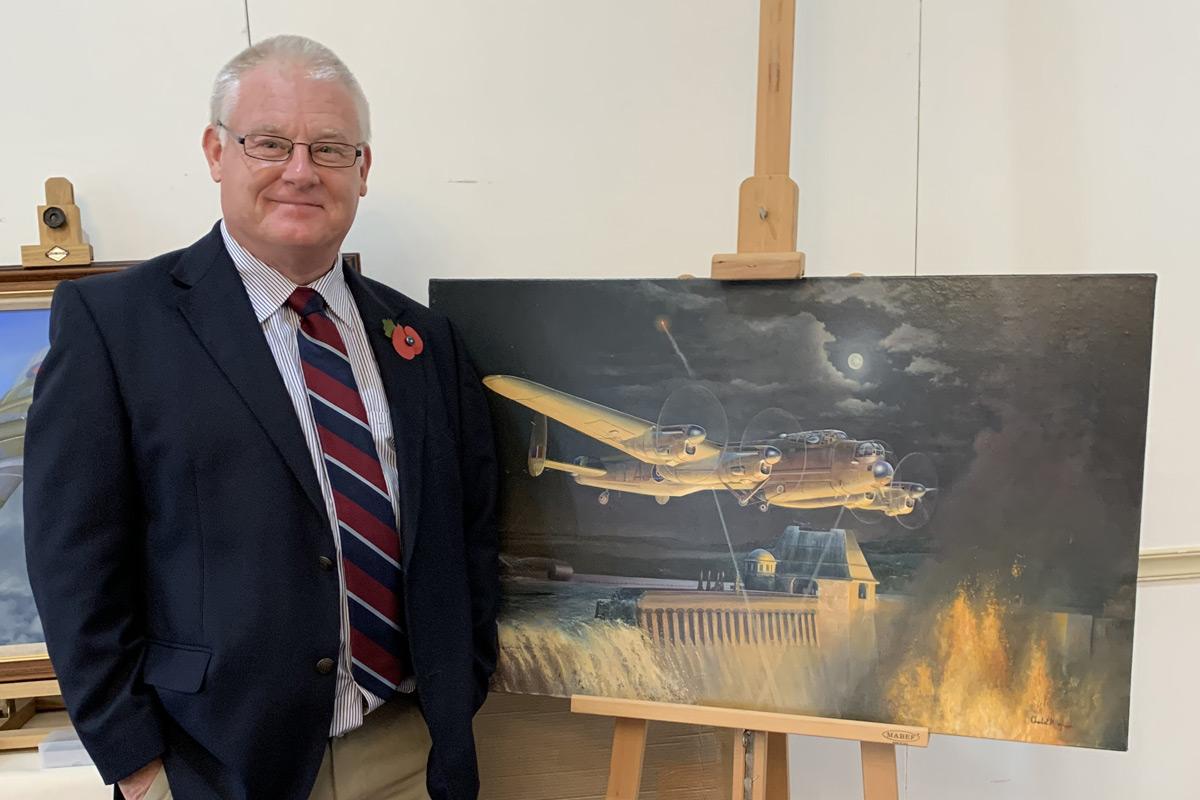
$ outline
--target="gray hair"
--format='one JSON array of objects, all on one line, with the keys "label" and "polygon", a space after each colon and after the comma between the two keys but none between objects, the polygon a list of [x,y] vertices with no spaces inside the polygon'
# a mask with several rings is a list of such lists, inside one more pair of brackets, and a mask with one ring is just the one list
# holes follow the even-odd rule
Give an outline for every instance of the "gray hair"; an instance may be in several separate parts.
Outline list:
[{"label": "gray hair", "polygon": [[370,142],[369,106],[361,87],[354,75],[332,50],[309,38],[293,35],[279,35],[264,40],[245,49],[228,62],[219,72],[215,80],[210,105],[210,122],[215,127],[226,120],[236,104],[240,82],[247,72],[266,63],[291,64],[305,69],[309,78],[316,80],[329,80],[341,82],[350,92],[357,108],[362,142]]}]

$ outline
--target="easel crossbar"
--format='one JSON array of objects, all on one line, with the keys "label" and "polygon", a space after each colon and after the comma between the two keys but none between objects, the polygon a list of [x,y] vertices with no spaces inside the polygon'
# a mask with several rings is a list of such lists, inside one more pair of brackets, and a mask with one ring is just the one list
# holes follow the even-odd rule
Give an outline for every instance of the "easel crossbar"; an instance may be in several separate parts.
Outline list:
[{"label": "easel crossbar", "polygon": [[7,683],[0,683],[0,700],[52,697],[59,696],[61,692],[57,680],[39,680],[37,681],[26,681]]},{"label": "easel crossbar", "polygon": [[580,695],[571,697],[571,710],[576,713],[631,719],[800,735],[885,744],[900,744],[925,748],[928,744],[928,729],[914,726],[805,716],[717,707],[709,707]]}]

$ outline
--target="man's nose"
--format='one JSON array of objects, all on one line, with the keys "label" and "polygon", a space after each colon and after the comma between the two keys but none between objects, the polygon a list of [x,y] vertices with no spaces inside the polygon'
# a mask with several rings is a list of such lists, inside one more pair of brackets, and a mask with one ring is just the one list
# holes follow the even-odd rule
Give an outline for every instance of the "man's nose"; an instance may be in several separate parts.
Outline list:
[{"label": "man's nose", "polygon": [[298,184],[309,184],[317,182],[318,176],[316,165],[312,162],[310,150],[306,145],[296,144],[285,167],[284,174],[285,179]]}]

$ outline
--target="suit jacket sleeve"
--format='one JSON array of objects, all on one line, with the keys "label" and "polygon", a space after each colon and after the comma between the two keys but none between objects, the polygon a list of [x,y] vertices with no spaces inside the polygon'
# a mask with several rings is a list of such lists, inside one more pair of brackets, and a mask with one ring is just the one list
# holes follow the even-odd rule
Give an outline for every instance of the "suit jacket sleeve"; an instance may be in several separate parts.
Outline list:
[{"label": "suit jacket sleeve", "polygon": [[134,471],[130,426],[104,336],[78,287],[64,281],[55,292],[50,321],[51,346],[39,373],[27,423],[25,449],[24,525],[29,576],[64,699],[81,739],[106,783],[119,781],[160,755],[165,746],[157,700],[140,687],[139,673],[144,646],[141,608],[142,508]]},{"label": "suit jacket sleeve", "polygon": [[460,432],[460,468],[464,500],[464,528],[474,633],[474,664],[477,683],[476,708],[482,705],[487,693],[488,682],[496,667],[498,655],[496,618],[500,597],[499,568],[499,547],[496,514],[498,487],[498,466],[488,404],[478,375],[468,358],[461,338],[451,325],[456,358],[459,406],[458,413]]}]

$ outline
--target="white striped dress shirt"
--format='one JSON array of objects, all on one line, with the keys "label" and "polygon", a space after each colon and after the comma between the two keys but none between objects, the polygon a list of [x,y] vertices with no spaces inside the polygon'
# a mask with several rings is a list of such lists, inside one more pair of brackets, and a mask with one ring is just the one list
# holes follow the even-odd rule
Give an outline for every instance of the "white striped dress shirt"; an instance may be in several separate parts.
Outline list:
[{"label": "white striped dress shirt", "polygon": [[[340,603],[340,651],[337,663],[335,701],[330,736],[340,736],[361,726],[365,714],[381,706],[383,701],[356,683],[352,677],[349,638],[349,616],[336,509],[319,437],[305,386],[297,341],[301,317],[285,304],[298,285],[248,252],[230,235],[222,219],[220,228],[226,247],[245,286],[247,294],[301,424],[323,496],[337,553]],[[327,312],[346,345],[354,377],[365,407],[395,515],[399,519],[396,454],[387,399],[363,323],[341,268],[339,259],[330,271],[306,286],[319,292],[328,305]],[[412,677],[404,679],[399,690],[410,693],[416,688]]]}]

